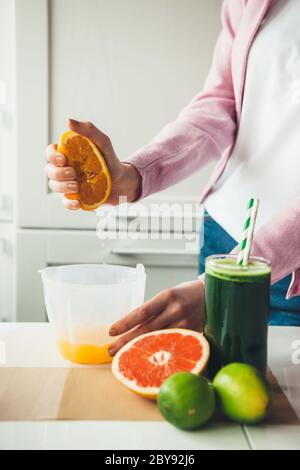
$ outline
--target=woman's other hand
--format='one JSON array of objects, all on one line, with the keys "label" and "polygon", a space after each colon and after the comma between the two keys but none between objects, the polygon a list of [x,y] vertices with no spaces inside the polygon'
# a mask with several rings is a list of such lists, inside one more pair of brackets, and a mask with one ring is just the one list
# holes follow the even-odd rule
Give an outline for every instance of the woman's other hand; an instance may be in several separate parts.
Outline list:
[{"label": "woman's other hand", "polygon": [[109,333],[112,336],[123,335],[109,347],[109,352],[112,356],[124,345],[133,338],[151,331],[169,328],[184,328],[202,331],[204,308],[204,280],[197,280],[190,282],[185,282],[173,288],[165,290],[160,293],[140,307],[130,313],[111,326]]}]

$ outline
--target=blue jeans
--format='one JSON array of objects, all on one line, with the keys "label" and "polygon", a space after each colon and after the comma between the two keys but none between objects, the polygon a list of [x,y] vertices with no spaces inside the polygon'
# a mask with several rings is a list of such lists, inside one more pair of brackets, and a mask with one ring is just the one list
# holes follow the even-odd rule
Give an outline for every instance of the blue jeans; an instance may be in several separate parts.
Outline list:
[{"label": "blue jeans", "polygon": [[[286,300],[285,298],[291,279],[291,275],[289,275],[271,287],[270,314],[269,325],[300,326],[300,296],[293,297],[292,299]],[[202,238],[203,245],[200,251],[199,260],[199,274],[202,274],[205,270],[205,257],[215,254],[230,253],[237,243],[205,210],[204,221],[202,229]]]}]

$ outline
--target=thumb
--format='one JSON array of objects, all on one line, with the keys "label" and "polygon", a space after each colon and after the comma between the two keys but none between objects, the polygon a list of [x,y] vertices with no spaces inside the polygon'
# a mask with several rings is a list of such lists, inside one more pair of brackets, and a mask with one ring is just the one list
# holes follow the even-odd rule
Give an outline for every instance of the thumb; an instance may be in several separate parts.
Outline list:
[{"label": "thumb", "polygon": [[110,139],[107,135],[102,132],[90,122],[85,122],[79,121],[72,119],[68,119],[68,125],[69,129],[91,140],[100,150],[104,157],[108,157],[111,164],[115,158],[118,162],[118,159],[115,153]]}]

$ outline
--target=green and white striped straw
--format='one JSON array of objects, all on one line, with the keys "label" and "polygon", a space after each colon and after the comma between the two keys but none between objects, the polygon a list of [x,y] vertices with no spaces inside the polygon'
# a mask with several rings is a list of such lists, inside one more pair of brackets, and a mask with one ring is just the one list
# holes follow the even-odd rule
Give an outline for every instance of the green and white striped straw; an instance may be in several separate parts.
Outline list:
[{"label": "green and white striped straw", "polygon": [[256,221],[259,204],[259,200],[255,198],[251,198],[248,203],[245,223],[243,229],[243,236],[242,241],[240,245],[240,251],[237,260],[237,264],[243,266],[247,266],[249,260],[252,244]]}]

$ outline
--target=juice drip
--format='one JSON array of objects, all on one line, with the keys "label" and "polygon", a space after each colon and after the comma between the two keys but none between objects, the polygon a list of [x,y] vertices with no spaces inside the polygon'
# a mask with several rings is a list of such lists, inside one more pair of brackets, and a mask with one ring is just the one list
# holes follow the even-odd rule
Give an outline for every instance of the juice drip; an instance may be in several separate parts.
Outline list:
[{"label": "juice drip", "polygon": [[58,342],[58,348],[62,356],[65,360],[81,364],[103,364],[112,362],[112,358],[109,354],[108,349],[111,343],[117,339],[111,337],[106,333],[104,328],[95,327],[95,328],[79,328],[73,332],[72,341],[64,339],[60,339]]}]

